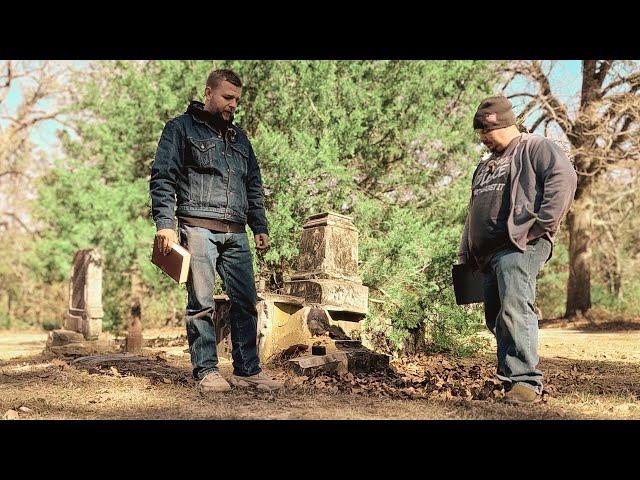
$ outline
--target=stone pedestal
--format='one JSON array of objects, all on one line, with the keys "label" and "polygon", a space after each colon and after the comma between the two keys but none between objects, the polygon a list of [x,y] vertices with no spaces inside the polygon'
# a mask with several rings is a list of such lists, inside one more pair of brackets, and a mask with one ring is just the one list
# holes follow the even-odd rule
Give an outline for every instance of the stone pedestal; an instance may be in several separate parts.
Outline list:
[{"label": "stone pedestal", "polygon": [[306,303],[321,305],[328,310],[352,312],[364,315],[368,313],[368,287],[362,285],[354,282],[331,279],[314,279],[310,280],[289,281],[285,283],[285,293],[289,295],[299,297],[304,299]]},{"label": "stone pedestal", "polygon": [[358,233],[350,218],[339,214],[326,212],[311,216],[303,226],[300,253],[298,260],[297,272],[292,276],[292,280],[319,279],[340,279],[362,284],[358,272]]},{"label": "stone pedestal", "polygon": [[339,214],[325,212],[320,214],[311,216],[303,226],[300,253],[297,269],[291,281],[285,283],[285,294],[302,297],[306,303],[321,305],[329,310],[350,312],[362,315],[368,314],[368,287],[363,286],[358,271],[358,233],[350,218]]}]

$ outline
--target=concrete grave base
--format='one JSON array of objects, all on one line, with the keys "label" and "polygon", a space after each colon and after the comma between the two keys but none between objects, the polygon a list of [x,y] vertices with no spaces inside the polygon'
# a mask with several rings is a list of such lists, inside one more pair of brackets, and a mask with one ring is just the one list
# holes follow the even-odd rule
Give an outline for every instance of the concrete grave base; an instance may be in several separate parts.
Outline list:
[{"label": "concrete grave base", "polygon": [[117,349],[115,343],[104,334],[100,334],[96,340],[86,340],[81,333],[69,330],[60,329],[51,331],[46,344],[45,351],[59,355],[84,355],[89,355],[112,352]]}]

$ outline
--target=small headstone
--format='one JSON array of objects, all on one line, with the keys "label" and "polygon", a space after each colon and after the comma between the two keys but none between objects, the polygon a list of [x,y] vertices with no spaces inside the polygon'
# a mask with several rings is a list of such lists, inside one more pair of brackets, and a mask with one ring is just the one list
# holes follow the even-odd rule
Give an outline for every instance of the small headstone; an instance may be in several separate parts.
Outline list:
[{"label": "small headstone", "polygon": [[66,329],[82,333],[86,340],[96,340],[102,331],[103,310],[102,305],[102,257],[97,249],[86,249],[77,251],[74,257],[69,292],[69,308],[65,324]]}]

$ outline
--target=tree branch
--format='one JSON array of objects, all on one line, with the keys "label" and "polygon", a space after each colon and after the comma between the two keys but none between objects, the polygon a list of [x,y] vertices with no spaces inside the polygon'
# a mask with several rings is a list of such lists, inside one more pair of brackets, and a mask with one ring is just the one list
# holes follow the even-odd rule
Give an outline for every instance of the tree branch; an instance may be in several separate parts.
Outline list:
[{"label": "tree branch", "polygon": [[602,90],[602,96],[606,95],[610,91],[615,88],[628,82],[632,89],[640,83],[640,71],[627,76],[620,77],[619,79],[612,82],[605,86]]},{"label": "tree branch", "polygon": [[558,123],[563,130],[567,134],[572,131],[573,125],[569,117],[566,106],[558,101],[558,100],[552,92],[549,80],[542,70],[541,62],[534,60],[531,64],[531,76],[539,84],[539,94],[540,100],[544,107],[552,118]]},{"label": "tree branch", "polygon": [[37,235],[37,233],[30,229],[18,216],[11,212],[5,212],[4,215],[9,217],[13,219],[16,222],[29,234],[33,236]]},{"label": "tree branch", "polygon": [[613,60],[603,60],[599,65],[598,71],[594,74],[597,81],[597,89],[601,89],[607,74],[611,68],[613,64]]},{"label": "tree branch", "polygon": [[548,120],[548,113],[543,113],[534,123],[531,128],[531,131],[533,134],[540,124],[546,120]]}]

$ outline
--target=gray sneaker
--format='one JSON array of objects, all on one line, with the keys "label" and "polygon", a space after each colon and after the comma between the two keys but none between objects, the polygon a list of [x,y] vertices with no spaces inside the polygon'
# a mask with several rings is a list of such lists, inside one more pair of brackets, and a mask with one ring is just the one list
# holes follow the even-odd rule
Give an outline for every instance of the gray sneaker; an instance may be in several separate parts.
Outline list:
[{"label": "gray sneaker", "polygon": [[230,384],[222,377],[218,371],[213,371],[206,374],[204,378],[199,382],[198,387],[201,392],[227,392],[231,390]]},{"label": "gray sneaker", "polygon": [[281,389],[283,384],[275,380],[271,379],[268,375],[263,372],[250,376],[242,376],[232,375],[229,380],[230,384],[236,387],[245,388],[251,387],[263,390],[271,391]]}]

